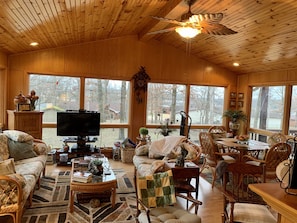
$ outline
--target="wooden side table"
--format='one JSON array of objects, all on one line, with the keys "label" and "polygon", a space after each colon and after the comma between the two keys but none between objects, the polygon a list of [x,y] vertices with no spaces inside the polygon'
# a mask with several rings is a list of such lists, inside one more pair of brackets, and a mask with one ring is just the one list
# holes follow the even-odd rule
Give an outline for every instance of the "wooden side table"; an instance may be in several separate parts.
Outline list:
[{"label": "wooden side table", "polygon": [[[195,199],[197,200],[198,198],[199,184],[199,180],[200,168],[195,163],[191,162],[186,162],[184,167],[177,167],[176,168],[175,163],[166,163],[166,168],[172,170],[175,187],[176,192],[179,193],[186,193],[188,197],[192,197],[193,198],[192,194],[194,191],[195,195]],[[195,179],[195,185],[194,187],[191,183],[192,179]],[[188,200],[187,202],[187,210],[188,208]]]}]

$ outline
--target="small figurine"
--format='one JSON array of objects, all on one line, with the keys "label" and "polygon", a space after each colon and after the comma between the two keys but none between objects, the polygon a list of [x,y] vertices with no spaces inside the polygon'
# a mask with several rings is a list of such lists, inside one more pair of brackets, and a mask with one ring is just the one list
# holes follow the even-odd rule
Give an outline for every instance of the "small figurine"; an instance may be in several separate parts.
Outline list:
[{"label": "small figurine", "polygon": [[35,110],[35,105],[36,107],[35,103],[39,98],[36,94],[35,90],[31,90],[30,95],[29,94],[26,98],[30,100],[30,110],[33,111]]},{"label": "small figurine", "polygon": [[180,167],[184,167],[185,161],[185,157],[187,156],[188,152],[184,147],[185,146],[181,145],[181,153],[177,158],[175,166]]}]

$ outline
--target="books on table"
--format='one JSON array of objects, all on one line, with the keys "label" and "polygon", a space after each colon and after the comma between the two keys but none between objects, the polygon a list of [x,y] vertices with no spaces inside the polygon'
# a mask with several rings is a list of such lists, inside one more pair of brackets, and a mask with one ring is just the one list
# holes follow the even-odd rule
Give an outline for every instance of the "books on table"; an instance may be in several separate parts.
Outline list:
[{"label": "books on table", "polygon": [[83,183],[87,183],[91,181],[92,179],[92,173],[85,171],[77,171],[73,173],[73,181],[81,182]]}]

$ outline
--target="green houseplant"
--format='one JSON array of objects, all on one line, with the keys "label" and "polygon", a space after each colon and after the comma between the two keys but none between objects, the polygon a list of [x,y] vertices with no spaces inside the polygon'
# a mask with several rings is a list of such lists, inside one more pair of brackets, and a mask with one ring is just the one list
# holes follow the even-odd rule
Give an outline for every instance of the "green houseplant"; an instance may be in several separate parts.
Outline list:
[{"label": "green houseplant", "polygon": [[236,123],[239,121],[245,121],[247,120],[247,116],[246,115],[243,111],[239,110],[228,110],[223,113],[223,117],[225,117],[229,118],[231,122]]},{"label": "green houseplant", "polygon": [[247,118],[246,114],[243,111],[239,110],[228,110],[223,113],[223,117],[225,117],[229,118],[230,122],[229,123],[229,127],[231,130],[234,136],[237,135],[237,131],[239,130],[240,126],[240,121],[244,121],[244,123],[247,119]]},{"label": "green houseplant", "polygon": [[148,129],[144,127],[142,127],[139,129],[139,133],[142,138],[146,138],[146,137],[148,134]]}]

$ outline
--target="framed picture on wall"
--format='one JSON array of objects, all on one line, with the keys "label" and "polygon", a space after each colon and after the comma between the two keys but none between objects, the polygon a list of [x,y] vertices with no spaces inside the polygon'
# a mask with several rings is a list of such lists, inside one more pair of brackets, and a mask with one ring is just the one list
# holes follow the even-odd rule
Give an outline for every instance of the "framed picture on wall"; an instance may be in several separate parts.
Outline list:
[{"label": "framed picture on wall", "polygon": [[235,107],[236,105],[236,101],[235,100],[231,100],[230,103],[230,107]]},{"label": "framed picture on wall", "polygon": [[30,104],[18,104],[17,109],[18,107],[18,111],[30,111]]},{"label": "framed picture on wall", "polygon": [[231,100],[232,99],[236,99],[236,93],[235,92],[231,92],[230,95]]},{"label": "framed picture on wall", "polygon": [[238,101],[238,106],[239,108],[243,107],[243,103],[245,102],[242,101]]},{"label": "framed picture on wall", "polygon": [[239,100],[243,100],[244,98],[244,93],[238,93],[238,98]]}]

